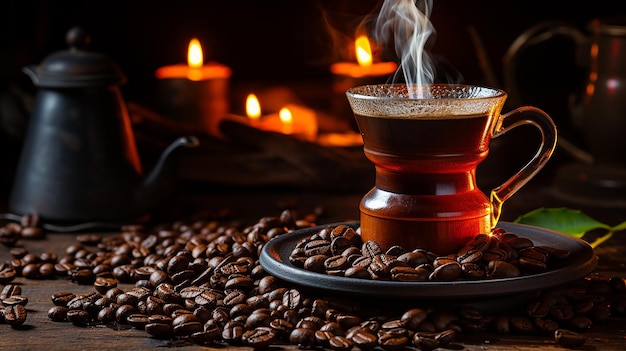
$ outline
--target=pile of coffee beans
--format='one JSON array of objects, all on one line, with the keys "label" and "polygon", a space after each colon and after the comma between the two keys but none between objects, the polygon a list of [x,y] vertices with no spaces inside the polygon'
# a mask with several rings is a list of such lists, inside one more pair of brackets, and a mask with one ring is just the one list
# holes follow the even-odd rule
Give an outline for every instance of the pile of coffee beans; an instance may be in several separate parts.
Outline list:
[{"label": "pile of coffee beans", "polygon": [[[481,331],[503,334],[540,335],[566,347],[578,347],[586,342],[585,331],[608,320],[611,315],[626,316],[626,286],[624,278],[591,276],[568,285],[541,292],[522,309],[499,314],[488,314],[470,305],[455,309],[439,309],[409,301],[393,309],[386,303],[373,303],[295,287],[265,272],[258,259],[263,245],[274,238],[299,229],[315,226],[315,215],[299,219],[293,211],[284,211],[279,216],[262,218],[255,224],[242,228],[213,221],[176,222],[152,228],[125,226],[119,235],[102,237],[95,235],[81,236],[58,257],[51,254],[33,256],[26,252],[15,252],[14,262],[5,264],[17,274],[27,277],[64,277],[78,284],[93,285],[93,292],[75,294],[70,291],[51,292],[50,321],[70,323],[75,326],[114,325],[131,327],[146,332],[150,337],[176,343],[190,343],[206,345],[265,347],[274,344],[292,344],[304,348],[324,348],[340,351],[377,348],[392,351],[408,347],[420,350],[429,350],[451,344],[465,335]],[[344,226],[325,228],[303,244],[305,255],[293,258],[295,262],[334,274],[335,269],[326,269],[326,263],[305,264],[319,243],[307,245],[311,242],[330,239],[331,257],[339,255],[354,261],[345,251],[371,259],[370,265],[364,269],[370,279],[402,277],[404,264],[388,263],[386,254],[413,267],[432,263],[427,280],[480,279],[469,274],[468,265],[477,264],[486,277],[494,278],[542,271],[550,261],[568,255],[558,250],[538,247],[510,233],[494,233],[493,237],[479,236],[453,257],[439,256],[417,250],[408,252],[396,247],[382,254],[373,242],[356,245],[355,230]],[[519,271],[492,267],[497,260],[488,255],[498,255]],[[26,318],[19,307],[9,311],[10,318]],[[511,247],[495,251],[494,239]],[[387,271],[370,268],[383,263],[387,264]],[[42,274],[42,266],[48,263],[52,265],[52,274],[47,267]],[[131,283],[133,288],[120,288]],[[526,259],[533,264],[520,263]]]},{"label": "pile of coffee beans", "polygon": [[323,228],[317,233],[298,242],[289,257],[290,262],[297,267],[316,272],[336,276],[365,279],[403,281],[446,281],[509,278],[544,272],[549,269],[549,265],[564,259],[571,255],[568,251],[545,246],[536,246],[530,239],[519,237],[515,234],[499,228],[488,234],[479,234],[458,252],[441,256],[420,248],[409,251],[399,246],[394,246],[384,251],[375,241],[362,242],[358,230],[346,225]]},{"label": "pile of coffee beans", "polygon": [[28,298],[22,295],[21,288],[19,285],[9,284],[4,286],[4,287],[0,293],[0,323],[4,322],[14,327],[24,324],[27,318],[27,313],[26,306],[28,302]]}]

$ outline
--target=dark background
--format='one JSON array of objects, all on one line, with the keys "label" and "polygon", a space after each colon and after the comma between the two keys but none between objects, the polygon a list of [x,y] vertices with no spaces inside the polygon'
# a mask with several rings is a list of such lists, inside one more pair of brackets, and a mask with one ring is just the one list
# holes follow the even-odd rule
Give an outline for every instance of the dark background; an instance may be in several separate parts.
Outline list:
[{"label": "dark background", "polygon": [[[123,88],[128,99],[143,98],[156,69],[161,66],[184,62],[189,38],[199,37],[205,52],[205,61],[213,60],[229,65],[233,70],[233,81],[297,81],[328,78],[328,66],[343,54],[336,48],[347,48],[346,40],[353,40],[353,30],[367,14],[377,9],[378,0],[289,0],[257,1],[242,0],[194,1],[187,0],[171,1],[11,1],[3,3],[0,15],[2,42],[1,77],[28,89],[31,84],[21,72],[21,67],[39,62],[54,51],[66,49],[64,38],[68,29],[74,25],[84,26],[92,36],[91,49],[111,56],[128,76],[130,82]],[[431,18],[437,33],[431,52],[446,59],[469,83],[482,83],[484,78],[476,59],[476,49],[469,35],[469,27],[473,27],[481,38],[495,73],[501,74],[503,56],[515,38],[534,24],[550,20],[567,22],[582,29],[593,18],[619,14],[620,1],[492,1],[435,0]],[[539,59],[550,63],[552,53],[547,52]]]},{"label": "dark background", "polygon": [[[8,190],[28,114],[19,112],[22,104],[35,90],[31,81],[20,71],[23,66],[39,63],[52,52],[66,49],[65,34],[73,25],[82,25],[92,36],[91,49],[108,55],[119,64],[129,81],[121,88],[126,99],[150,105],[154,98],[154,71],[161,66],[185,62],[189,38],[198,37],[203,46],[206,61],[216,61],[230,66],[234,72],[230,83],[233,89],[251,84],[271,85],[278,83],[288,85],[323,84],[331,79],[328,68],[331,63],[341,60],[354,37],[354,30],[363,19],[377,9],[379,0],[308,0],[150,1],[9,1],[3,2],[0,11],[0,83],[2,98],[0,146],[5,157],[1,181],[3,190]],[[584,30],[591,19],[620,14],[621,1],[601,0],[591,1],[496,1],[436,0],[431,18],[437,33],[430,52],[444,62],[455,79],[465,83],[494,85],[505,87],[503,62],[507,49],[520,34],[532,26],[548,21],[560,21]],[[533,104],[548,111],[566,134],[570,128],[567,99],[581,90],[584,77],[584,62],[579,62],[572,44],[555,42],[525,54],[518,68],[519,87],[513,87],[523,103]],[[481,41],[493,78],[489,78],[477,58],[478,48],[469,31],[474,29]],[[13,95],[17,92],[21,98],[15,100]]]}]

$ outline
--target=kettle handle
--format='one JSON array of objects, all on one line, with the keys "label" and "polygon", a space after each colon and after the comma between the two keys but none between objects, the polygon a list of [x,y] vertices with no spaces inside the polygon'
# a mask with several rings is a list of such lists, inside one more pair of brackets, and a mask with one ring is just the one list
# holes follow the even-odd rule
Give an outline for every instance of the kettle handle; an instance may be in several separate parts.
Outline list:
[{"label": "kettle handle", "polygon": [[23,73],[24,73],[31,78],[32,82],[36,87],[39,83],[39,79],[37,71],[37,66],[35,65],[29,65],[22,68]]},{"label": "kettle handle", "polygon": [[511,44],[504,56],[503,63],[503,76],[505,88],[509,94],[509,101],[514,107],[525,104],[521,99],[519,88],[516,76],[516,70],[520,54],[526,49],[559,36],[567,38],[573,41],[578,49],[577,54],[577,62],[587,62],[587,56],[586,46],[588,42],[587,36],[579,29],[567,23],[551,21],[546,21],[537,24],[531,27],[518,36]]}]

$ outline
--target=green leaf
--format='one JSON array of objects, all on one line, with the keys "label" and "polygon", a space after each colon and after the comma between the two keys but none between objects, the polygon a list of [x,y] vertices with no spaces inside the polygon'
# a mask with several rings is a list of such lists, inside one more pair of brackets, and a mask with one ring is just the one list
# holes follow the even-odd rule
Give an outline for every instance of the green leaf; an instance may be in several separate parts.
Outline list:
[{"label": "green leaf", "polygon": [[514,222],[546,228],[574,236],[580,238],[586,233],[592,230],[601,228],[606,229],[611,229],[609,225],[600,222],[586,215],[580,211],[564,208],[539,208],[518,217]]}]

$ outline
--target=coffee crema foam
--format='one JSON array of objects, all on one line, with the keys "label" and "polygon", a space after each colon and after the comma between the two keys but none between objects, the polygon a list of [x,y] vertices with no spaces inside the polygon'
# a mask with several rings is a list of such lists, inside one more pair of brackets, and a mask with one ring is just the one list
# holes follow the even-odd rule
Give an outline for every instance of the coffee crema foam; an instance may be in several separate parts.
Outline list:
[{"label": "coffee crema foam", "polygon": [[364,116],[375,117],[412,119],[463,118],[476,117],[487,114],[491,114],[494,104],[494,99],[503,101],[506,96],[506,92],[496,89],[466,85],[433,85],[418,87],[408,87],[404,85],[382,84],[380,85],[369,85],[351,88],[346,93],[353,112]]}]

